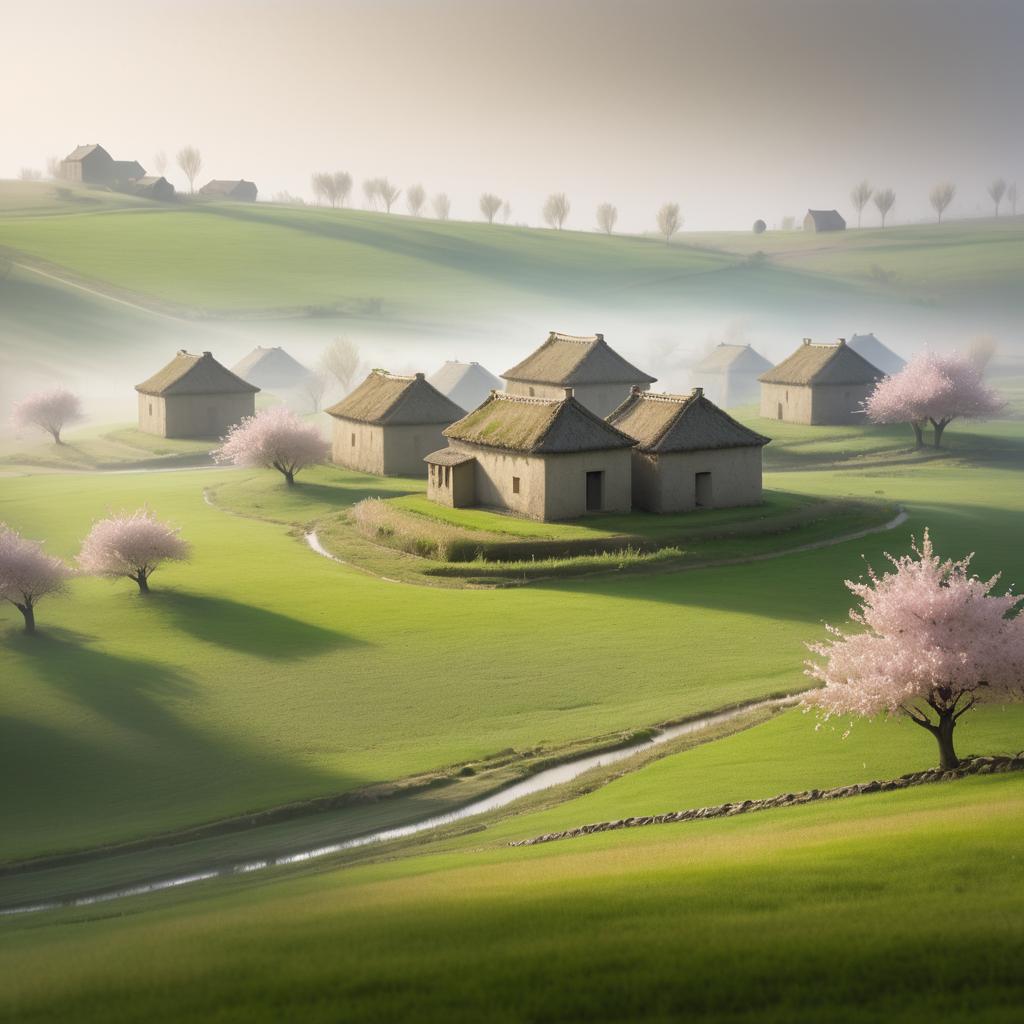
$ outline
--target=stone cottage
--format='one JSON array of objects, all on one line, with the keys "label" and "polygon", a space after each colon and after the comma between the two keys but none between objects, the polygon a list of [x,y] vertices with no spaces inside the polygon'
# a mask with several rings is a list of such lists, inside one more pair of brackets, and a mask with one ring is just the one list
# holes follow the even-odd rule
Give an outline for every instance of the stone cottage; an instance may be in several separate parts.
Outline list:
[{"label": "stone cottage", "polygon": [[566,388],[559,399],[526,396],[494,391],[482,405],[443,431],[449,447],[428,455],[428,498],[451,507],[478,505],[503,510],[542,521],[573,519],[593,512],[628,512],[631,507],[631,438],[586,408]]},{"label": "stone cottage", "polygon": [[809,209],[803,221],[803,230],[816,233],[845,230],[847,226],[844,218],[835,210],[817,210]]},{"label": "stone cottage", "polygon": [[255,183],[242,179],[238,180],[219,180],[213,179],[199,189],[199,195],[212,199],[223,199],[237,201],[256,202],[258,194],[258,190]]},{"label": "stone cottage", "polygon": [[756,402],[760,392],[759,375],[772,368],[772,364],[749,345],[720,343],[693,367],[691,373],[691,385],[702,388],[706,397],[721,406],[727,407]]},{"label": "stone cottage", "polygon": [[258,346],[232,368],[234,373],[263,390],[287,390],[300,387],[311,377],[311,372],[282,348]]},{"label": "stone cottage", "polygon": [[647,387],[657,379],[636,368],[606,344],[602,334],[580,337],[551,332],[547,340],[532,354],[502,375],[509,394],[558,400],[562,398],[566,387],[572,388],[575,400],[600,417],[606,417],[626,399],[634,386]]},{"label": "stone cottage", "polygon": [[426,475],[425,457],[444,443],[443,430],[465,415],[465,411],[427,382],[423,373],[407,376],[394,375],[382,370],[374,370],[352,393],[325,411],[334,418],[332,454],[334,463],[372,474],[422,477]]},{"label": "stone cottage", "polygon": [[207,351],[198,356],[180,349],[176,356],[160,371],[137,386],[139,430],[170,438],[218,438],[224,436],[232,426],[255,412],[255,395],[260,389],[237,376],[221,364]]},{"label": "stone cottage", "polygon": [[743,426],[709,400],[699,387],[686,395],[645,392],[638,389],[609,417],[609,423],[637,442],[632,452],[632,506],[656,513],[677,513],[702,508],[719,508],[759,504],[762,499],[762,450],[770,439]]},{"label": "stone cottage", "polygon": [[140,197],[160,201],[168,202],[173,200],[175,196],[174,186],[164,176],[144,176],[130,181],[131,192]]},{"label": "stone cottage", "polygon": [[844,338],[830,344],[812,343],[811,339],[804,339],[802,345],[784,361],[761,375],[761,415],[766,418],[808,425],[826,425],[858,424],[866,422],[861,405],[884,374],[846,344]]},{"label": "stone cottage", "polygon": [[449,360],[437,371],[428,378],[429,382],[441,392],[462,408],[468,410],[474,409],[486,400],[492,390],[502,390],[503,382],[477,362],[464,362]]},{"label": "stone cottage", "polygon": [[61,163],[60,174],[62,179],[76,183],[115,186],[124,186],[145,176],[145,169],[136,161],[124,161],[114,160],[109,153],[100,144],[89,144],[76,147]]}]

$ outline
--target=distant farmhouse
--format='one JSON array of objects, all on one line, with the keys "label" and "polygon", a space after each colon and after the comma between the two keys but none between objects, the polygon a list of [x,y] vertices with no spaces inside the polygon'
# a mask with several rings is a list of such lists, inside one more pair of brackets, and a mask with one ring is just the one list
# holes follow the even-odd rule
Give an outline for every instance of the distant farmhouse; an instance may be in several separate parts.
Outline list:
[{"label": "distant farmhouse", "polygon": [[691,385],[702,388],[705,395],[720,406],[730,407],[754,402],[758,399],[760,388],[758,377],[773,365],[749,345],[721,343],[692,368]]},{"label": "distant farmhouse", "polygon": [[491,391],[503,389],[503,382],[477,362],[446,361],[442,367],[427,379],[435,388],[462,408],[468,410],[474,409],[487,399]]},{"label": "distant farmhouse", "polygon": [[232,368],[232,372],[262,390],[279,391],[300,387],[311,377],[311,372],[282,348],[258,346]]},{"label": "distant farmhouse", "polygon": [[137,386],[140,430],[169,438],[217,438],[226,434],[229,428],[255,411],[255,395],[260,389],[237,376],[221,364],[207,351],[198,356],[180,349],[175,358],[156,374]]},{"label": "distant farmhouse", "polygon": [[252,182],[242,180],[212,180],[199,189],[199,194],[211,198],[227,199],[237,201],[256,202],[258,193],[257,186]]},{"label": "distant farmhouse", "polygon": [[633,386],[648,387],[656,380],[631,364],[607,345],[602,334],[580,337],[551,332],[547,340],[527,358],[502,374],[509,394],[558,400],[562,400],[566,386],[572,388],[575,401],[600,417],[605,417],[628,397]]},{"label": "distant farmhouse", "polygon": [[573,519],[592,512],[628,512],[631,507],[631,449],[635,441],[582,405],[567,387],[559,399],[526,396],[495,391],[479,407],[444,430],[449,446],[428,455],[428,498],[451,507],[478,505],[509,511],[543,521]]},{"label": "distant farmhouse", "polygon": [[809,209],[803,221],[803,230],[817,232],[841,231],[846,229],[846,220],[835,210],[813,210]]},{"label": "distant farmhouse", "polygon": [[131,192],[138,196],[159,201],[168,201],[173,200],[175,193],[174,186],[165,178],[161,176],[144,176],[130,181]]},{"label": "distant farmhouse", "polygon": [[374,370],[353,392],[326,411],[334,418],[332,455],[334,463],[372,474],[422,477],[427,474],[424,457],[444,443],[443,430],[465,415],[465,411],[427,382],[423,373],[407,376],[394,375],[382,370]]},{"label": "distant farmhouse", "polygon": [[112,186],[124,186],[145,176],[145,170],[137,161],[117,161],[99,144],[80,145],[61,162],[61,176],[66,180],[77,183]]},{"label": "distant farmhouse", "polygon": [[870,363],[887,375],[893,375],[899,372],[906,364],[905,360],[882,343],[872,334],[859,335],[855,334],[848,339],[848,346],[862,356]]},{"label": "distant farmhouse", "polygon": [[687,395],[651,393],[638,389],[607,419],[610,424],[636,441],[632,453],[632,506],[656,513],[676,513],[702,508],[718,508],[759,504],[762,499],[762,449],[770,439],[743,426],[705,397],[699,386]]},{"label": "distant farmhouse", "polygon": [[807,425],[864,423],[861,405],[884,374],[855,351],[842,339],[830,344],[816,344],[805,338],[803,344],[788,358],[761,376],[761,413],[763,417]]}]

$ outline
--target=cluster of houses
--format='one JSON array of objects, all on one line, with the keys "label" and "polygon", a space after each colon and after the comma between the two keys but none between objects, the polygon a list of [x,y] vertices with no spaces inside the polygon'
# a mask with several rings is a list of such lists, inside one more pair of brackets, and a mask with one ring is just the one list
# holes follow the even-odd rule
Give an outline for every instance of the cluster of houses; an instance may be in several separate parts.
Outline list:
[{"label": "cluster of houses", "polygon": [[[162,201],[174,200],[175,187],[163,176],[147,175],[144,167],[135,160],[114,160],[106,149],[97,143],[77,146],[61,163],[61,177],[66,181],[121,190],[146,198]],[[212,199],[228,199],[238,201],[256,201],[258,193],[255,183],[241,180],[212,180],[199,189],[199,194]]]},{"label": "cluster of houses", "polygon": [[[338,465],[375,475],[427,477],[429,498],[448,507],[484,506],[544,521],[578,518],[588,513],[640,510],[665,513],[756,504],[762,496],[762,449],[771,439],[737,422],[720,406],[749,400],[756,381],[764,418],[804,424],[862,423],[861,404],[884,373],[896,371],[902,361],[871,334],[821,345],[808,339],[776,367],[746,345],[720,345],[694,369],[699,384],[686,394],[651,392],[655,379],[616,353],[600,334],[582,337],[552,332],[537,350],[497,378],[477,363],[448,362],[428,380],[425,374],[399,375],[376,369],[346,397],[326,410],[333,420],[332,459]],[[308,371],[282,349],[258,347],[230,371],[207,352],[197,355],[181,351],[159,372],[137,386],[140,429],[167,437],[217,438],[255,409],[255,395],[263,386],[277,389],[301,382]]]}]

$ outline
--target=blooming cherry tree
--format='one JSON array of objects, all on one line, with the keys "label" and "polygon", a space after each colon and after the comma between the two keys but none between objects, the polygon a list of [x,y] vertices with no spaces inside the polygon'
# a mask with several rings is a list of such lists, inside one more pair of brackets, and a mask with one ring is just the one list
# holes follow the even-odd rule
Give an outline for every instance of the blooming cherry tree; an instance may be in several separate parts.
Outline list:
[{"label": "blooming cherry tree", "polygon": [[134,581],[142,594],[149,593],[149,578],[158,567],[168,561],[180,561],[188,558],[189,548],[176,529],[161,521],[147,509],[139,509],[132,513],[121,513],[96,522],[84,540],[78,558],[79,564],[87,573],[115,578],[125,577]]},{"label": "blooming cherry tree", "polygon": [[958,354],[940,355],[927,351],[917,355],[899,372],[880,381],[864,404],[868,416],[874,423],[910,423],[914,431],[917,448],[923,447],[923,431],[928,422],[933,426],[935,447],[940,447],[944,430],[955,418],[978,418],[997,413],[1004,405],[997,393],[986,384],[978,364],[968,356]]},{"label": "blooming cherry tree", "polygon": [[274,406],[245,419],[231,428],[221,447],[212,452],[216,461],[244,466],[276,468],[283,475],[288,486],[294,485],[294,475],[302,469],[325,461],[331,448],[315,426],[304,423],[296,414],[284,406]]},{"label": "blooming cherry tree", "polygon": [[36,633],[35,607],[43,597],[63,592],[72,571],[61,559],[46,554],[40,543],[23,538],[15,531],[0,522],[0,599],[8,601],[20,611],[24,619],[24,631],[29,634]]},{"label": "blooming cherry tree", "polygon": [[13,409],[12,421],[16,429],[20,430],[30,427],[37,427],[51,434],[56,444],[62,444],[61,432],[64,427],[83,418],[80,400],[77,395],[63,388],[54,388],[33,393],[16,404]]},{"label": "blooming cherry tree", "polygon": [[1016,615],[1022,599],[1010,594],[993,594],[999,576],[983,580],[969,573],[970,556],[954,562],[936,556],[927,530],[920,546],[913,545],[913,554],[888,558],[895,570],[880,576],[869,570],[867,581],[845,583],[861,604],[850,612],[850,619],[864,629],[851,635],[829,626],[829,641],[807,647],[822,660],[807,661],[807,674],[826,684],[805,696],[803,706],[817,709],[825,719],[846,714],[872,717],[883,712],[905,715],[937,739],[942,769],[954,769],[959,764],[952,739],[956,722],[980,700],[1007,700],[1024,696],[1024,615]]}]

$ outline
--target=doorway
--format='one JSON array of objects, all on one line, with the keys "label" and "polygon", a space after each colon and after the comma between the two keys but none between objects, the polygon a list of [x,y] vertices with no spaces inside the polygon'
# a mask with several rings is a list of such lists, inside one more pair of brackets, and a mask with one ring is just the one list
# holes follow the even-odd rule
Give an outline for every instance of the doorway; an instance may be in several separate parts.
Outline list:
[{"label": "doorway", "polygon": [[777,404],[777,419],[781,421],[783,418],[783,405],[781,402]]},{"label": "doorway", "polygon": [[603,508],[603,485],[604,471],[587,471],[586,476],[586,512],[599,511]]},{"label": "doorway", "polygon": [[710,472],[700,472],[695,474],[695,503],[698,508],[702,507],[707,508],[712,506],[712,476]]}]

